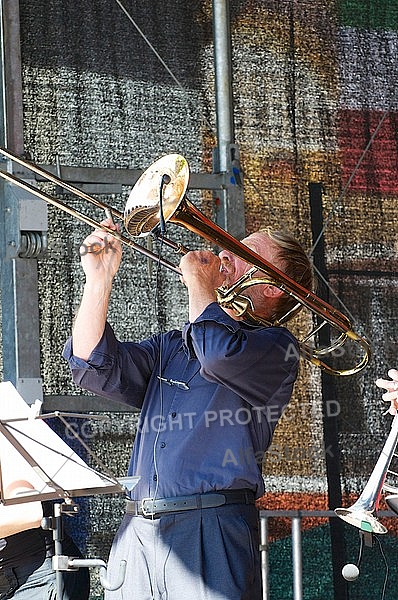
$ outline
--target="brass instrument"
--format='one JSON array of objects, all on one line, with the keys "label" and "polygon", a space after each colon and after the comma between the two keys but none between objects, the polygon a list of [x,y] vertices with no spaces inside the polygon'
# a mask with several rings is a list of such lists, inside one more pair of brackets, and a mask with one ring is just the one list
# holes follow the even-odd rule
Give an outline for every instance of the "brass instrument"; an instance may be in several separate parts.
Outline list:
[{"label": "brass instrument", "polygon": [[[150,166],[141,176],[131,191],[123,214],[117,210],[88,195],[37,166],[27,162],[7,150],[0,148],[0,153],[70,192],[104,210],[107,214],[122,220],[127,231],[132,237],[144,237],[151,234],[159,237],[159,232],[164,233],[164,224],[168,222],[180,225],[210,242],[231,252],[253,267],[229,289],[217,289],[218,302],[221,306],[233,308],[239,316],[245,314],[261,323],[261,320],[253,313],[250,301],[242,292],[249,286],[264,283],[274,285],[296,300],[295,306],[274,325],[282,325],[304,306],[323,320],[300,342],[301,354],[313,364],[333,375],[350,375],[358,372],[367,365],[370,355],[370,346],[366,340],[353,331],[349,319],[339,311],[293,280],[209,219],[185,197],[189,179],[189,167],[185,158],[177,153],[164,156]],[[0,170],[0,176],[95,228],[100,228],[117,238],[123,243],[179,274],[180,270],[176,266],[151,252],[131,239],[105,226],[7,172]],[[336,349],[344,345],[349,339],[360,347],[363,355],[356,366],[344,370],[334,369],[323,361],[321,357],[332,354]],[[339,337],[326,348],[312,348],[306,343],[328,324],[339,332]],[[180,253],[186,253],[188,249],[162,236],[162,242]],[[262,276],[254,275],[260,271]]]},{"label": "brass instrument", "polygon": [[335,512],[341,519],[365,532],[379,534],[383,534],[387,532],[387,528],[379,521],[375,514],[378,509],[381,495],[385,491],[390,493],[385,499],[389,508],[398,514],[398,487],[385,482],[387,475],[398,476],[398,474],[390,469],[392,459],[396,456],[395,452],[398,440],[398,414],[396,414],[392,422],[390,432],[385,443],[374,468],[361,494],[355,503],[351,507],[345,508],[336,508]]}]

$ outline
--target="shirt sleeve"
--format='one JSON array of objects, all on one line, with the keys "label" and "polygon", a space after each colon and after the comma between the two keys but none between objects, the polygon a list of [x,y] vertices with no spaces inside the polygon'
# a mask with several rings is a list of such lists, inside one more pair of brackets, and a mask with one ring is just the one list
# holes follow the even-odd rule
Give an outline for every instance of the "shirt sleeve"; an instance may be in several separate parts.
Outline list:
[{"label": "shirt sleeve", "polygon": [[297,375],[299,359],[299,349],[297,341],[289,331],[282,327],[253,327],[235,320],[222,310],[216,302],[208,306],[189,328],[188,333],[189,340],[201,364],[201,375],[207,379],[226,386],[253,406],[258,407],[288,404]]},{"label": "shirt sleeve", "polygon": [[106,323],[103,336],[86,361],[73,355],[72,338],[67,339],[62,356],[68,361],[72,374],[73,380],[77,385],[86,390],[106,398],[136,407],[141,408],[148,382],[156,360],[156,343],[149,341],[145,343],[122,342],[118,341],[110,325]]}]

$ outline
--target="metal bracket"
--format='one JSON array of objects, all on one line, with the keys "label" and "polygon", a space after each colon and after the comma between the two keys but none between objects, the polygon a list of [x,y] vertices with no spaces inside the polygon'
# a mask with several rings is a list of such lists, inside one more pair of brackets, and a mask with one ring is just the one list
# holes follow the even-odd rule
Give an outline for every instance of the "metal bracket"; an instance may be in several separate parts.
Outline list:
[{"label": "metal bracket", "polygon": [[[5,194],[4,219],[5,219],[5,258],[36,258],[43,255],[47,248],[47,236],[48,226],[47,205],[44,201],[25,191],[7,184],[8,188]],[[36,185],[36,181],[28,181],[32,185]]]},{"label": "metal bracket", "polygon": [[22,378],[18,378],[16,382],[16,386],[17,390],[22,397],[28,405],[34,404],[36,400],[43,402],[43,390],[42,383],[43,383],[41,378],[29,378],[26,377]]}]

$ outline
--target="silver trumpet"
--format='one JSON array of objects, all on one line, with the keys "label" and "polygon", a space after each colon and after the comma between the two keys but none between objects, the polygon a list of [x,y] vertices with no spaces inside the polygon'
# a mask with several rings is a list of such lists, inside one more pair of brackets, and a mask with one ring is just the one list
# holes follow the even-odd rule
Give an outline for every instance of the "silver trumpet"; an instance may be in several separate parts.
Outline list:
[{"label": "silver trumpet", "polygon": [[390,509],[398,514],[398,487],[385,482],[387,475],[398,476],[398,473],[390,469],[391,462],[394,457],[398,456],[395,452],[398,440],[398,414],[396,414],[392,422],[390,432],[373,470],[361,494],[355,503],[350,508],[336,508],[335,512],[341,519],[365,532],[379,534],[383,534],[387,533],[387,528],[380,522],[375,514],[378,509],[381,496],[384,491],[389,493],[385,500]]}]

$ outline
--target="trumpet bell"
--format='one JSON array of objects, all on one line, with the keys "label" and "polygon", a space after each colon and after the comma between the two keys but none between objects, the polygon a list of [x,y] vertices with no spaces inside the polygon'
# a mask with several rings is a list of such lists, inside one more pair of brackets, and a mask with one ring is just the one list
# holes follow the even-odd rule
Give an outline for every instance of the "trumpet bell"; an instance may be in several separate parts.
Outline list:
[{"label": "trumpet bell", "polygon": [[351,508],[338,508],[334,511],[341,519],[365,532],[379,534],[383,534],[387,533],[387,528],[374,516],[372,512],[358,508],[357,509],[354,504]]},{"label": "trumpet bell", "polygon": [[148,235],[155,229],[162,219],[166,222],[171,218],[178,208],[185,195],[189,179],[189,168],[187,160],[179,154],[171,154],[162,157],[152,164],[140,177],[129,195],[124,212],[124,224],[127,231],[134,237],[144,237]]}]

